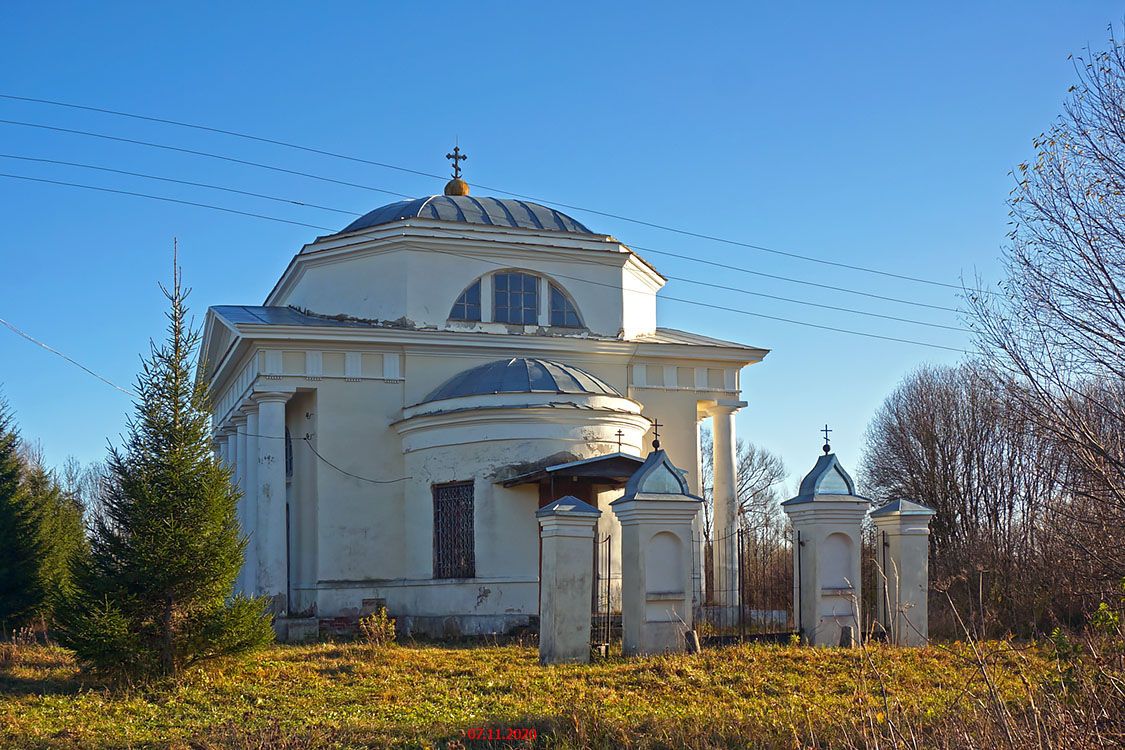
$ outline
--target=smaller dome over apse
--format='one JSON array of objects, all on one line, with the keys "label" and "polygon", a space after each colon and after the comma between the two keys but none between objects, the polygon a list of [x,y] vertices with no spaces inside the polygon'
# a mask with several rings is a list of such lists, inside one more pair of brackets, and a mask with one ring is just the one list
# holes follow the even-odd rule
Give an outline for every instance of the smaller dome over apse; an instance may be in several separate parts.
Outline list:
[{"label": "smaller dome over apse", "polygon": [[469,369],[457,374],[426,396],[422,403],[470,396],[507,393],[546,393],[602,395],[620,397],[620,392],[594,375],[574,366],[552,361],[530,358],[512,358],[487,363]]}]

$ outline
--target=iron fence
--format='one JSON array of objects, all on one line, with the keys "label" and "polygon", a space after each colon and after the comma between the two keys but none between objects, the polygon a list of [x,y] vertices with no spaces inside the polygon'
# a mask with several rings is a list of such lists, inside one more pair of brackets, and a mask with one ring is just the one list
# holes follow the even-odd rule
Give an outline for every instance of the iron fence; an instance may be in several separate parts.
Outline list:
[{"label": "iron fence", "polygon": [[702,580],[697,596],[694,615],[696,628],[703,640],[716,643],[750,640],[784,640],[795,633],[793,547],[790,533],[775,524],[758,527],[740,527],[725,536],[697,541],[693,548],[703,555]]}]

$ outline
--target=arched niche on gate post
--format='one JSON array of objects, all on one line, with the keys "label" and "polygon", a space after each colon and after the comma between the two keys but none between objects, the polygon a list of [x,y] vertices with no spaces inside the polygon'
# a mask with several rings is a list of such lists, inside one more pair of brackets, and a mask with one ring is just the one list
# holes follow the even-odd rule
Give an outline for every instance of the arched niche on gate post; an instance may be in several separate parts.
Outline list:
[{"label": "arched niche on gate post", "polygon": [[702,499],[690,493],[681,471],[674,466],[664,450],[653,450],[630,479],[622,497],[610,504],[621,525],[621,566],[623,654],[632,655],[678,652],[686,650],[686,633],[693,628],[693,521],[702,506]]},{"label": "arched niche on gate post", "polygon": [[852,638],[859,638],[863,631],[861,619],[862,586],[861,580],[862,522],[870,507],[870,500],[857,494],[854,482],[833,453],[824,453],[801,483],[798,495],[781,504],[794,530],[794,600],[795,618],[801,638],[806,643],[818,646],[840,645],[844,628],[851,628]]}]

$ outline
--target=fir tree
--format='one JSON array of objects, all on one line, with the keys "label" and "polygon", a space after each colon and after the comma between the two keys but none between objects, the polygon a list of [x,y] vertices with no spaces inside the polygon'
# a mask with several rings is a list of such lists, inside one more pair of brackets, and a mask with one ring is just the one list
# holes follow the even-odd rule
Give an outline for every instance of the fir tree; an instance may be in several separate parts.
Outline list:
[{"label": "fir tree", "polygon": [[41,544],[38,560],[38,572],[44,598],[41,610],[48,622],[53,622],[55,613],[72,591],[72,567],[88,549],[83,520],[83,509],[77,501],[65,493],[53,474],[40,465],[30,464],[25,467],[23,483],[25,494],[38,520],[38,533]]},{"label": "fir tree", "polygon": [[0,401],[0,635],[7,634],[24,625],[42,610],[45,592],[39,566],[43,553],[39,515],[23,481],[23,461],[20,454],[20,442],[10,410],[5,402]]},{"label": "fir tree", "polygon": [[265,600],[232,596],[233,584],[243,558],[244,543],[234,514],[239,492],[231,485],[229,471],[216,461],[211,450],[207,388],[204,378],[196,378],[192,360],[199,343],[199,332],[190,325],[178,268],[174,268],[173,289],[161,287],[170,304],[167,340],[161,345],[152,344],[137,382],[138,401],[123,446],[111,449],[102,516],[93,524],[90,555],[75,573],[76,594],[64,614],[64,643],[74,649],[80,663],[91,670],[140,677],[172,674],[203,660],[244,652],[274,639]]}]

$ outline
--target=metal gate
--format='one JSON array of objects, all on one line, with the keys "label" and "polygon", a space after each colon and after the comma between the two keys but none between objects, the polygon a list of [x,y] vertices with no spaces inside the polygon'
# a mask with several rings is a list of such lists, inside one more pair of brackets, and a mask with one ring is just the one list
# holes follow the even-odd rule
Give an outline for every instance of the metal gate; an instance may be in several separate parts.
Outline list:
[{"label": "metal gate", "polygon": [[880,640],[886,638],[882,622],[889,622],[886,598],[879,595],[886,593],[887,576],[894,573],[887,568],[887,543],[886,532],[879,531],[873,527],[865,527],[862,534],[861,569],[861,633],[865,640]]},{"label": "metal gate", "polygon": [[[695,628],[704,642],[719,644],[749,640],[786,641],[799,630],[794,620],[794,592],[793,545],[790,531],[778,525],[768,524],[757,527],[740,527],[722,538],[698,540],[693,546],[702,579],[695,594]],[[702,566],[698,564],[698,555],[703,555]]]},{"label": "metal gate", "polygon": [[622,631],[621,618],[620,572],[615,574],[613,566],[614,560],[610,534],[596,535],[593,542],[594,547],[593,562],[593,593],[592,598],[591,645],[594,652],[604,656],[608,656],[611,645],[620,641]]}]

